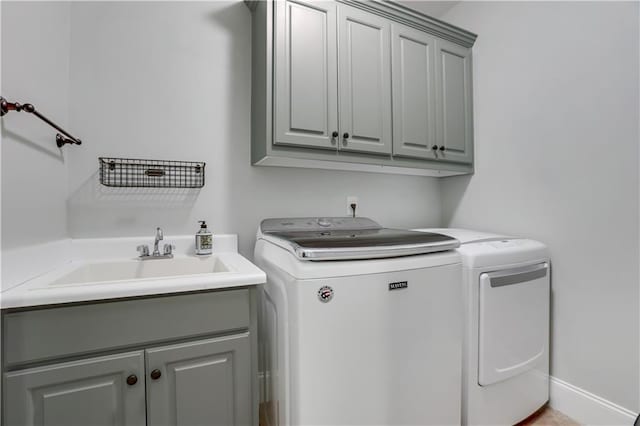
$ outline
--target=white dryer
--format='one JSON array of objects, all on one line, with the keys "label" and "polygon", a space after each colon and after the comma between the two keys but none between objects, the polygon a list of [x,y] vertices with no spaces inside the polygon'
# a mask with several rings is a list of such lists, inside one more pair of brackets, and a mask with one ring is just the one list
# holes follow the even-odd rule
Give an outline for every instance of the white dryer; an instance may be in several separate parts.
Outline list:
[{"label": "white dryer", "polygon": [[375,425],[430,424],[447,425],[460,423],[462,319],[461,268],[460,257],[453,249],[459,245],[458,241],[447,236],[383,228],[373,221],[363,218],[296,218],[263,220],[258,231],[254,261],[268,274],[261,305],[261,369],[263,373],[262,405],[268,425]]},{"label": "white dryer", "polygon": [[549,354],[550,262],[547,247],[538,241],[458,229],[423,229],[427,232],[435,232],[451,236],[459,240],[462,244],[457,250],[462,259],[465,308],[463,359],[462,423],[468,425],[512,425],[528,417],[548,401],[549,393]]}]

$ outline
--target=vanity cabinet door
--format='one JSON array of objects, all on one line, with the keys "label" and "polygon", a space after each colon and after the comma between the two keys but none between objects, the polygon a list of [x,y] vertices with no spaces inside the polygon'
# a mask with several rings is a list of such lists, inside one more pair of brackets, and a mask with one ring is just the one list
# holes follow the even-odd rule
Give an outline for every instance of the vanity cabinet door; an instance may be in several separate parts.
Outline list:
[{"label": "vanity cabinet door", "polygon": [[147,382],[147,409],[149,425],[159,426],[166,425],[184,426],[217,425],[248,425],[252,423],[252,390],[249,333],[242,334],[179,344],[146,350]]},{"label": "vanity cabinet door", "polygon": [[336,17],[336,4],[331,1],[310,2],[285,0],[274,2],[275,21],[274,32],[274,94],[275,124],[274,144],[331,149],[336,150],[337,138],[333,133],[338,131]]},{"label": "vanity cabinet door", "polygon": [[442,160],[469,163],[473,163],[473,144],[471,50],[445,40],[437,40],[436,72],[438,92],[437,103],[437,111],[436,143]]},{"label": "vanity cabinet door", "polygon": [[146,424],[145,409],[144,353],[140,351],[56,364],[12,372],[4,373],[3,405],[4,426],[142,426]]},{"label": "vanity cabinet door", "polygon": [[392,149],[391,104],[391,76],[390,21],[384,18],[350,6],[338,4],[339,78],[340,120],[340,150],[382,154],[391,154]]},{"label": "vanity cabinet door", "polygon": [[392,51],[393,59],[392,63],[393,95],[393,154],[399,156],[426,159],[437,159],[438,152],[433,147],[435,143],[435,49],[436,39],[427,33],[395,22],[392,26]]}]

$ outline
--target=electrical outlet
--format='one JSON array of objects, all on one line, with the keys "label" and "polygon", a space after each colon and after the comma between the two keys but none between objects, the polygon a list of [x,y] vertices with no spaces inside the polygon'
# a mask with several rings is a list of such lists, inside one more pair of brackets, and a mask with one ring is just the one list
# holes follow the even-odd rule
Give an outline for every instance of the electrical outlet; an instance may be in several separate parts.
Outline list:
[{"label": "electrical outlet", "polygon": [[359,202],[357,196],[347,196],[347,216],[352,217],[354,214],[354,210],[353,210],[351,205],[354,204],[356,205],[356,210],[355,212],[357,216],[358,214]]}]

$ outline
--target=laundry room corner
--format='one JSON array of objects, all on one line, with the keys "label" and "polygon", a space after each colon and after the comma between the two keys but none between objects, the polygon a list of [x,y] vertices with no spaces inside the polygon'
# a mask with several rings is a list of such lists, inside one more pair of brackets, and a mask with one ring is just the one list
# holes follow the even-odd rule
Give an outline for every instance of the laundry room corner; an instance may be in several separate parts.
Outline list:
[{"label": "laundry room corner", "polygon": [[548,244],[552,260],[551,404],[575,419],[590,424],[632,423],[640,408],[640,341],[638,247],[639,214],[638,201],[639,31],[637,2],[551,3],[523,2],[461,2],[448,10],[442,18],[482,34],[474,47],[474,96],[476,160],[474,175],[441,179],[444,226],[475,228],[538,239]]}]

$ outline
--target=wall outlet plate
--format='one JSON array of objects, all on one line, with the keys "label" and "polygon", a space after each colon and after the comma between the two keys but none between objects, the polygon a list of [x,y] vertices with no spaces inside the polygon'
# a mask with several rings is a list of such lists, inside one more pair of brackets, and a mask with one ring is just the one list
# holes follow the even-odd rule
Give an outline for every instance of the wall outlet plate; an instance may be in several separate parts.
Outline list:
[{"label": "wall outlet plate", "polygon": [[346,213],[349,217],[353,216],[353,211],[351,207],[351,204],[356,204],[356,215],[358,215],[359,203],[358,197],[356,196],[347,196]]}]

